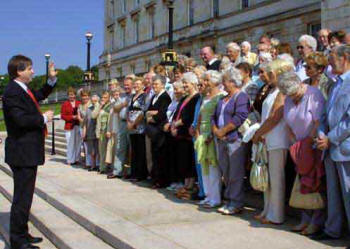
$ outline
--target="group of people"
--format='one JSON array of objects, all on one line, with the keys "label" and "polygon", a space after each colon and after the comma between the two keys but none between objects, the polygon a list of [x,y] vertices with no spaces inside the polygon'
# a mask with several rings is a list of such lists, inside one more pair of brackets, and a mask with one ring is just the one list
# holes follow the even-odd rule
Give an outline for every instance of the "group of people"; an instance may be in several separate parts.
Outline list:
[{"label": "group of people", "polygon": [[[224,215],[239,215],[244,208],[246,184],[252,165],[265,154],[268,174],[268,185],[264,193],[264,210],[254,218],[264,224],[281,225],[285,220],[285,205],[287,197],[294,204],[298,198],[301,211],[301,222],[291,230],[319,240],[340,238],[344,230],[343,222],[347,220],[350,224],[350,35],[342,31],[332,31],[323,28],[318,34],[317,39],[309,35],[303,35],[299,38],[297,47],[298,55],[294,57],[291,45],[265,35],[260,38],[256,54],[252,50],[251,45],[247,40],[239,44],[232,42],[226,46],[226,55],[215,54],[211,47],[203,47],[199,53],[204,65],[198,65],[195,59],[180,55],[178,65],[170,72],[161,65],[156,65],[142,77],[127,74],[122,84],[115,80],[109,81],[109,89],[100,96],[92,95],[84,89],[76,93],[74,89],[68,89],[68,100],[62,104],[61,116],[65,121],[68,165],[79,163],[81,147],[85,154],[85,167],[91,171],[97,170],[101,174],[107,174],[107,179],[124,178],[134,182],[152,180],[152,188],[165,188],[174,192],[177,198],[199,200],[198,204],[206,208],[215,208]],[[76,100],[77,94],[81,100]]]}]

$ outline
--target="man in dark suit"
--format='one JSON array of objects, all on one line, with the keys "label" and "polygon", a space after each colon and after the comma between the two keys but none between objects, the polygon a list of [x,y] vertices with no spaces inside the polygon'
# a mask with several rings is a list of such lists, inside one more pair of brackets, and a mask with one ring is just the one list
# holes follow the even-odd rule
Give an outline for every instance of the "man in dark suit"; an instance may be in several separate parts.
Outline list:
[{"label": "man in dark suit", "polygon": [[8,72],[10,81],[6,87],[3,96],[3,108],[5,123],[7,131],[7,136],[5,144],[5,161],[10,167],[13,173],[14,185],[14,189],[10,220],[10,240],[12,249],[35,249],[40,248],[32,244],[41,242],[43,238],[36,238],[31,236],[28,231],[28,220],[34,192],[37,169],[37,165],[43,165],[45,160],[44,149],[44,142],[47,131],[46,127],[46,123],[52,121],[53,115],[53,111],[49,111],[41,113],[38,102],[46,98],[52,91],[57,79],[56,77],[57,73],[54,68],[54,64],[50,64],[49,71],[49,80],[39,91],[31,91],[28,85],[32,80],[34,73],[31,59],[22,55],[18,55],[11,58],[8,64]]},{"label": "man in dark suit", "polygon": [[201,59],[202,59],[206,66],[207,70],[214,70],[219,71],[220,67],[221,61],[216,58],[213,49],[210,47],[205,47],[201,49],[200,54]]},{"label": "man in dark suit", "polygon": [[168,179],[165,167],[164,162],[165,135],[163,131],[163,127],[167,120],[166,114],[168,106],[171,102],[171,98],[165,90],[166,78],[160,75],[153,76],[152,88],[153,86],[154,95],[151,100],[146,116],[147,121],[146,132],[147,136],[149,136],[151,140],[151,147],[153,163],[152,172],[151,174],[153,179],[154,184],[154,188],[165,187],[168,183]]}]

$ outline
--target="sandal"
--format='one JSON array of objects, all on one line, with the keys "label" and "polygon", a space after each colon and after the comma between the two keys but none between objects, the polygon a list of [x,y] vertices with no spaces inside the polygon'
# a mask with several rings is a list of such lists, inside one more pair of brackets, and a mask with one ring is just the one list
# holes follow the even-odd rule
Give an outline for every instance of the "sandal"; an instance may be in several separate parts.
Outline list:
[{"label": "sandal", "polygon": [[300,232],[306,229],[309,225],[310,224],[300,224],[296,226],[295,226],[290,230],[293,232]]},{"label": "sandal", "polygon": [[308,227],[301,231],[301,233],[302,235],[309,236],[314,234],[320,231],[322,229],[318,226],[313,224],[310,224]]},{"label": "sandal", "polygon": [[262,224],[276,225],[280,225],[283,223],[277,223],[272,221],[265,218],[262,218],[261,221]]}]

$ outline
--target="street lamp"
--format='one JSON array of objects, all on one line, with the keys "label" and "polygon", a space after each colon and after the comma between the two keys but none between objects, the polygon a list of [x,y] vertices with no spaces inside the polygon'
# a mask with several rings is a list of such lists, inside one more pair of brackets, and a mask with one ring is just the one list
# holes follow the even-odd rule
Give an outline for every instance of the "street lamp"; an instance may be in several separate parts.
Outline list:
[{"label": "street lamp", "polygon": [[169,15],[169,25],[168,42],[168,49],[173,49],[173,21],[174,5],[174,0],[168,0],[167,7],[168,5]]},{"label": "street lamp", "polygon": [[47,53],[45,54],[46,64],[46,83],[48,80],[48,75],[49,63],[50,57],[51,57],[49,53]]},{"label": "street lamp", "polygon": [[167,5],[169,12],[169,25],[168,38],[168,42],[167,51],[166,49],[163,53],[162,51],[162,60],[161,64],[164,65],[169,68],[170,72],[177,64],[177,55],[175,51],[173,49],[173,20],[174,8],[174,4],[175,0],[167,0]]},{"label": "street lamp", "polygon": [[89,72],[90,70],[90,57],[91,41],[93,37],[93,34],[91,32],[87,32],[85,35],[85,36],[87,40],[87,67],[86,71]]}]

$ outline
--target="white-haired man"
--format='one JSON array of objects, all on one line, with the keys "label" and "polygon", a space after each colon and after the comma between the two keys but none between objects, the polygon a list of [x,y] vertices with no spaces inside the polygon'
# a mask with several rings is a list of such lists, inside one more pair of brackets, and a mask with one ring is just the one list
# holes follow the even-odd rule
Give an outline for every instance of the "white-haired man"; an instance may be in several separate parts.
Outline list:
[{"label": "white-haired man", "polygon": [[329,40],[328,41],[328,36],[331,32],[331,30],[329,29],[323,29],[319,30],[318,34],[319,50],[325,53],[325,55],[328,55],[330,51]]},{"label": "white-haired man", "polygon": [[306,67],[305,58],[311,53],[316,51],[317,47],[317,40],[313,37],[309,35],[302,35],[299,39],[297,49],[300,56],[301,57],[299,61],[297,62],[295,71],[301,81],[308,79],[308,77],[306,74],[305,65]]},{"label": "white-haired man", "polygon": [[248,63],[252,66],[254,66],[257,62],[257,54],[251,52],[251,44],[247,41],[243,41],[241,45],[241,57],[243,62],[247,62]]},{"label": "white-haired man", "polygon": [[230,42],[232,43],[227,44],[226,48],[226,52],[227,56],[234,67],[240,63],[241,63],[241,59],[240,54],[241,50],[240,46],[236,43],[234,42]]}]

